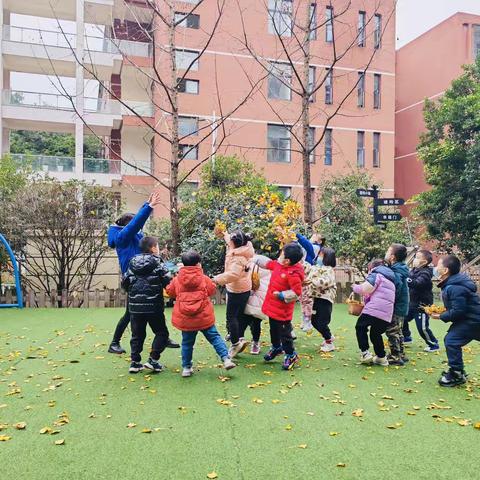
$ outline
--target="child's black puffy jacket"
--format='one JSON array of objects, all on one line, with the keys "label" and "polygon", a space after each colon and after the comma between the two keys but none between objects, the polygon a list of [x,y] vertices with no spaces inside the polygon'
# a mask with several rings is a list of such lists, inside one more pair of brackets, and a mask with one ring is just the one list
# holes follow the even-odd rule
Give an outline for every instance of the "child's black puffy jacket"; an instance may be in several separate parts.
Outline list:
[{"label": "child's black puffy jacket", "polygon": [[447,311],[440,315],[440,319],[445,322],[456,322],[467,321],[473,323],[480,324],[480,297],[477,292],[477,287],[468,275],[460,273],[449,277],[443,282],[439,284],[442,290],[442,299]]},{"label": "child's black puffy jacket", "polygon": [[423,267],[419,268],[415,268],[411,269],[407,280],[410,294],[410,309],[418,309],[420,306],[433,305],[433,282],[432,284],[433,270],[429,267]]},{"label": "child's black puffy jacket", "polygon": [[160,258],[151,254],[141,254],[134,256],[130,262],[128,270],[122,282],[122,286],[128,293],[129,311],[133,314],[156,313],[164,309],[164,303],[163,290],[169,283],[171,279],[170,274]]}]

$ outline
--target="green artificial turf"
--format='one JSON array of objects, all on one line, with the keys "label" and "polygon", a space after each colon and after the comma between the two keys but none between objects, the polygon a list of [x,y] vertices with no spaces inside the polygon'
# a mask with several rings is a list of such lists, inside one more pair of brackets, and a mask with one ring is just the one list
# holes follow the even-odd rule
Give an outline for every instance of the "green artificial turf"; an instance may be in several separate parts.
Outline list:
[{"label": "green artificial turf", "polygon": [[[472,425],[480,421],[480,345],[473,342],[465,354],[471,382],[467,388],[441,389],[436,382],[444,366],[444,350],[437,354],[425,354],[417,333],[415,345],[409,351],[411,362],[407,367],[373,368],[359,365],[354,328],[355,319],[347,315],[345,306],[335,306],[333,325],[338,350],[330,357],[316,353],[322,340],[318,335],[307,336],[298,330],[297,350],[302,357],[301,366],[290,372],[280,371],[280,360],[268,365],[259,357],[243,354],[236,369],[228,373],[220,369],[213,350],[200,336],[194,356],[199,371],[190,379],[180,378],[180,350],[167,350],[161,359],[169,369],[160,375],[128,375],[128,358],[106,354],[107,343],[122,311],[113,309],[0,311],[0,422],[5,427],[0,433],[12,439],[0,443],[0,465],[5,478],[24,479],[114,479],[118,478],[205,479],[209,473],[216,472],[219,479],[288,479],[293,478],[374,479],[477,479],[480,432]],[[60,426],[53,426],[64,411],[70,423]],[[434,322],[433,329],[441,337],[446,329],[443,324]],[[38,433],[44,426],[60,431],[54,435]],[[219,325],[224,325],[224,307],[217,307]],[[16,430],[12,425],[18,422],[27,422],[25,430]],[[172,336],[179,341],[181,334],[171,329]],[[357,417],[351,413],[360,409],[363,416]],[[60,439],[65,439],[65,445],[54,445]]]}]

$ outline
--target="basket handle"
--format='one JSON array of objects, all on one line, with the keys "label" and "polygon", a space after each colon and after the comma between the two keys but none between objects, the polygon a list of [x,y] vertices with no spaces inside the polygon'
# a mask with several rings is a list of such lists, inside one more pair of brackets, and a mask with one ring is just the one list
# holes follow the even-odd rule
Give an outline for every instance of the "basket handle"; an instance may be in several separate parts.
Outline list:
[{"label": "basket handle", "polygon": [[353,290],[348,298],[349,302],[350,301],[354,300],[354,294]]}]

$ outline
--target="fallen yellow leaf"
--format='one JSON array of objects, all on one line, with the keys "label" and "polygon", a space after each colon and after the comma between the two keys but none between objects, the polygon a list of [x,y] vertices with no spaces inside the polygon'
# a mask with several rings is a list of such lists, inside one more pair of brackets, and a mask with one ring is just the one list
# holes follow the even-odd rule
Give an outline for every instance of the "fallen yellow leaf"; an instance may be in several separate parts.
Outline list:
[{"label": "fallen yellow leaf", "polygon": [[152,430],[148,428],[145,428],[140,432],[145,433],[152,433]]},{"label": "fallen yellow leaf", "polygon": [[133,423],[128,423],[127,426],[127,428],[133,428],[137,426],[136,424],[132,422]]},{"label": "fallen yellow leaf", "polygon": [[61,439],[57,440],[54,442],[56,446],[57,445],[64,445],[65,443],[65,439]]},{"label": "fallen yellow leaf", "polygon": [[398,422],[396,423],[391,425],[387,425],[387,428],[390,429],[397,429],[403,426],[404,425],[400,422]]},{"label": "fallen yellow leaf", "polygon": [[352,413],[353,416],[358,417],[363,417],[364,411],[364,410],[360,408],[355,410]]},{"label": "fallen yellow leaf", "polygon": [[462,420],[459,420],[457,423],[461,426],[468,426],[472,423],[468,420],[466,419]]},{"label": "fallen yellow leaf", "polygon": [[285,428],[285,430],[289,431],[293,429],[293,426],[291,424],[287,424]]},{"label": "fallen yellow leaf", "polygon": [[26,422],[19,422],[15,424],[12,426],[18,430],[23,430],[25,429],[27,425]]},{"label": "fallen yellow leaf", "polygon": [[345,468],[346,466],[346,464],[344,463],[337,463],[337,464],[336,466],[341,468]]},{"label": "fallen yellow leaf", "polygon": [[302,449],[306,449],[307,448],[307,444],[300,444],[298,447]]},{"label": "fallen yellow leaf", "polygon": [[473,425],[475,429],[476,429],[480,430],[480,422],[478,422]]},{"label": "fallen yellow leaf", "polygon": [[0,442],[4,442],[10,440],[11,438],[10,436],[4,435],[0,435]]},{"label": "fallen yellow leaf", "polygon": [[333,431],[328,434],[331,436],[335,436],[339,435],[339,432],[337,432]]},{"label": "fallen yellow leaf", "polygon": [[207,478],[209,478],[211,480],[217,479],[218,478],[218,474],[217,473],[213,471],[213,472],[207,474]]},{"label": "fallen yellow leaf", "polygon": [[46,427],[42,428],[39,432],[40,434],[44,434],[51,433],[53,431],[51,427]]}]

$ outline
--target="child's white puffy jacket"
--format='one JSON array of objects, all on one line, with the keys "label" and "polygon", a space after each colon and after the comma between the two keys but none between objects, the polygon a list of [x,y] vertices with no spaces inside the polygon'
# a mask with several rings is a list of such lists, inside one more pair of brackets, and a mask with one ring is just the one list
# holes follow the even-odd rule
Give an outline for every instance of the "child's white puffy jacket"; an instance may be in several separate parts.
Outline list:
[{"label": "child's white puffy jacket", "polygon": [[267,292],[271,275],[271,271],[254,265],[263,257],[256,254],[253,260],[253,272],[258,272],[260,280],[260,287],[256,290],[251,292],[247,305],[245,309],[245,314],[258,318],[262,320],[266,320],[269,318],[262,312],[262,308]]}]

